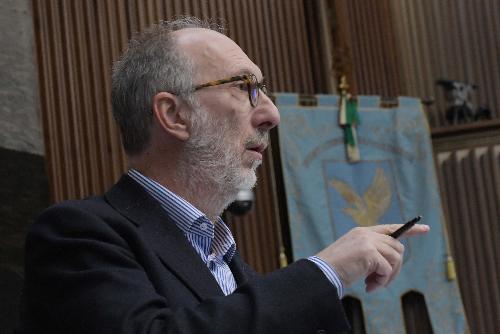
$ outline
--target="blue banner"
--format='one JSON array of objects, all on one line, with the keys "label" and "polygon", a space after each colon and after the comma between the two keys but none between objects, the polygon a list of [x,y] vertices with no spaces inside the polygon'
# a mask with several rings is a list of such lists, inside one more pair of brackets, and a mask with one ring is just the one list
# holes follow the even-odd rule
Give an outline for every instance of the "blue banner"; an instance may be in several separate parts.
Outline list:
[{"label": "blue banner", "polygon": [[378,290],[370,294],[364,293],[364,282],[359,282],[347,289],[347,294],[361,300],[367,333],[404,333],[404,323],[401,296],[410,291],[416,291],[424,296],[434,333],[465,333],[467,326],[456,280],[448,280],[446,273],[447,250],[443,226],[444,221],[434,165],[428,125],[419,100],[414,98],[400,97],[398,106],[394,108],[381,108],[379,96],[357,96],[360,122],[357,128],[357,138],[361,160],[356,163],[347,163],[343,129],[338,126],[338,96],[326,95],[317,95],[317,105],[313,107],[299,106],[297,94],[276,94],[276,102],[281,114],[281,123],[279,127],[280,148],[289,215],[294,258],[298,259],[315,254],[352,228],[359,226],[371,226],[377,224],[402,223],[418,215],[424,216],[422,222],[431,226],[431,231],[428,235],[403,240],[405,247],[404,265],[398,278],[387,288]]}]

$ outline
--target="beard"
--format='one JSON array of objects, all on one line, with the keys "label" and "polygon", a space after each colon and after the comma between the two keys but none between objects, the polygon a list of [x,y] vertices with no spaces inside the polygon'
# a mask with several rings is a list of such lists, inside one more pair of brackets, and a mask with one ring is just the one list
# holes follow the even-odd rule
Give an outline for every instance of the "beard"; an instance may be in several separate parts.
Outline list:
[{"label": "beard", "polygon": [[[256,169],[262,162],[259,158],[251,161],[244,161],[241,149],[241,131],[237,125],[227,119],[217,119],[204,110],[197,110],[192,117],[191,128],[191,135],[185,145],[184,159],[180,161],[178,176],[185,182],[189,192],[195,196],[203,197],[203,207],[213,209],[211,213],[205,212],[211,219],[220,215],[225,208],[236,199],[238,191],[253,188],[257,182]],[[267,130],[258,130],[255,134],[248,137],[243,142],[245,148],[258,145],[267,145],[270,137]]]}]

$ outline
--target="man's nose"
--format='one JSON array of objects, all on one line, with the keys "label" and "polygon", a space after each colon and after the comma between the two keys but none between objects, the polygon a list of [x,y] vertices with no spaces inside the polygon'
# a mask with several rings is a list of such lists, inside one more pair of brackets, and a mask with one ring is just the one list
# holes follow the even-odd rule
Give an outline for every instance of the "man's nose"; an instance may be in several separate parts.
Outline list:
[{"label": "man's nose", "polygon": [[252,120],[252,125],[256,128],[267,130],[269,130],[275,127],[279,124],[280,120],[280,115],[278,109],[267,95],[261,93],[259,97],[259,101],[253,113]]}]

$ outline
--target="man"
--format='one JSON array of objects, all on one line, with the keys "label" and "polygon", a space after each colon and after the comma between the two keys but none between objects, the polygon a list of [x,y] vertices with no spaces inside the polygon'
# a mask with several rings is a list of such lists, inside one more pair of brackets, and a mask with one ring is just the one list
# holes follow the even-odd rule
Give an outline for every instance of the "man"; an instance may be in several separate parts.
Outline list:
[{"label": "man", "polygon": [[[63,203],[46,210],[32,227],[27,239],[24,331],[31,333],[331,333],[348,328],[340,301],[344,288],[359,279],[365,278],[367,292],[386,285],[398,274],[402,261],[403,245],[387,235],[400,225],[388,225],[354,229],[315,256],[295,262],[286,268],[260,277],[240,259],[231,233],[219,216],[225,207],[234,200],[238,190],[252,188],[256,181],[255,171],[262,160],[262,154],[268,144],[268,132],[280,122],[278,110],[266,95],[261,71],[233,41],[210,26],[192,17],[154,26],[135,39],[113,69],[113,112],[121,131],[130,169],[111,190],[101,197]],[[418,224],[407,235],[424,234],[429,228]]]}]

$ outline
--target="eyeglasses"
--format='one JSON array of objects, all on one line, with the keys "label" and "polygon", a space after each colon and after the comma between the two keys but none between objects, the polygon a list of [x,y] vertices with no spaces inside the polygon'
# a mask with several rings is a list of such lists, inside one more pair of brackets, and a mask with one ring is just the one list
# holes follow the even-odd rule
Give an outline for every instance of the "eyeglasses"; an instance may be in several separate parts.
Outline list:
[{"label": "eyeglasses", "polygon": [[235,76],[225,79],[217,80],[208,82],[204,84],[199,85],[195,87],[195,91],[203,88],[215,86],[238,81],[242,81],[244,82],[238,86],[242,90],[247,90],[249,99],[252,107],[256,107],[258,104],[260,93],[260,91],[267,95],[267,88],[263,82],[259,83],[255,75],[253,74],[246,74],[244,75]]}]

